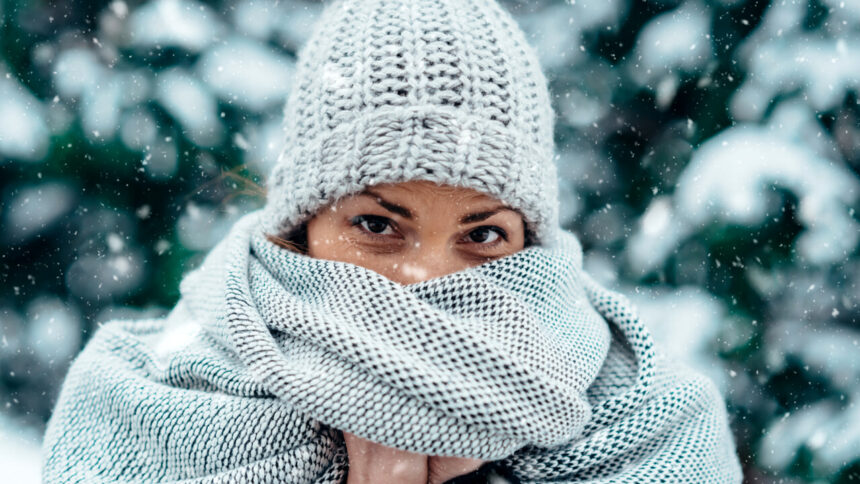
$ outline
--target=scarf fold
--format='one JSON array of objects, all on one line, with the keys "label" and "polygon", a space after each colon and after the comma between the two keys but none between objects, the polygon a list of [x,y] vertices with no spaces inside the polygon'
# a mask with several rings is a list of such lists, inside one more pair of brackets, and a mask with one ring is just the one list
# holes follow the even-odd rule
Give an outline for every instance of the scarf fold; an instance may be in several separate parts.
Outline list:
[{"label": "scarf fold", "polygon": [[650,336],[626,298],[599,285],[583,271],[581,246],[572,232],[563,231],[556,247],[530,247],[509,256],[415,284],[402,285],[361,266],[294,253],[270,243],[260,231],[260,211],[245,215],[180,285],[181,298],[166,317],[146,320],[115,320],[101,326],[72,365],[45,434],[43,476],[46,482],[344,482],[349,465],[340,430],[389,446],[425,454],[470,457],[501,462],[522,482],[740,482],[740,469],[721,396],[709,379],[657,357]]}]

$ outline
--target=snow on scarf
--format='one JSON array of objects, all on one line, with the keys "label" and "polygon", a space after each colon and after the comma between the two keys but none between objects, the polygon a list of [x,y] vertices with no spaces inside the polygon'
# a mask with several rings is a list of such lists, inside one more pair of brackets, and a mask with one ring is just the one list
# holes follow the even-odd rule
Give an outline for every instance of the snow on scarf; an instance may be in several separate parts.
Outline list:
[{"label": "snow on scarf", "polygon": [[655,357],[651,338],[625,297],[601,287],[582,270],[582,251],[574,234],[564,231],[558,248],[531,247],[501,259],[415,284],[400,285],[373,271],[352,264],[313,258],[278,247],[265,239],[259,228],[259,211],[240,218],[228,234],[180,284],[181,299],[164,319],[114,320],[100,327],[69,370],[45,436],[43,476],[46,482],[344,482],[349,465],[340,429],[386,445],[426,454],[453,455],[495,460],[523,482],[685,482],[706,483],[740,482],[741,473],[721,396],[709,379]]}]

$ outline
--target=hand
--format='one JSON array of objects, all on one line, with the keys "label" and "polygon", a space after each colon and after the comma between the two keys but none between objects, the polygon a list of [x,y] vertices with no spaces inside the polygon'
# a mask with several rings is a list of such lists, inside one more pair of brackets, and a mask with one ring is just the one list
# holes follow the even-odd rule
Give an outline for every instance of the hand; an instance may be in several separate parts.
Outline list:
[{"label": "hand", "polygon": [[469,473],[479,468],[485,462],[477,459],[430,456],[387,447],[351,434],[343,432],[347,449],[349,464],[347,484],[386,484],[390,483],[415,484],[441,484],[452,478]]},{"label": "hand", "polygon": [[441,484],[456,477],[471,473],[483,465],[486,461],[477,459],[453,457],[428,456],[428,484]]}]

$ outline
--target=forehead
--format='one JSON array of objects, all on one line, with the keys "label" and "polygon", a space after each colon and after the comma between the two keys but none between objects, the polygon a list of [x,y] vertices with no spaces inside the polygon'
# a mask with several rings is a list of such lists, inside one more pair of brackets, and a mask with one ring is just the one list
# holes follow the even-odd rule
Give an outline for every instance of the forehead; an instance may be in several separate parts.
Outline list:
[{"label": "forehead", "polygon": [[423,197],[436,198],[441,197],[480,201],[480,200],[493,201],[498,201],[495,197],[471,188],[462,187],[451,185],[444,185],[422,180],[396,183],[379,184],[366,187],[366,190],[383,196],[387,195],[407,199],[411,197]]}]

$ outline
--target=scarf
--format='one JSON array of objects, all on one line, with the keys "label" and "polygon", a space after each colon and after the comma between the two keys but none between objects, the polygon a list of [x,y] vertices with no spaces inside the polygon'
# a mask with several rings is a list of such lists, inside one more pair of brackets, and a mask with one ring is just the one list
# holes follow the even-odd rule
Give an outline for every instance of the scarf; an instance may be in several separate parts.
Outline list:
[{"label": "scarf", "polygon": [[279,247],[264,238],[256,211],[242,217],[180,285],[180,300],[166,316],[157,319],[115,320],[100,326],[69,369],[44,437],[44,482],[246,482],[345,483],[348,461],[341,430],[389,446],[425,454],[493,460],[522,482],[640,483],[645,482],[740,483],[741,475],[722,397],[708,378],[657,356],[650,336],[626,298],[599,285],[582,268],[582,249],[574,234],[564,231],[555,247],[533,246],[501,258],[426,281],[402,286],[369,269],[348,263],[317,259]]}]

